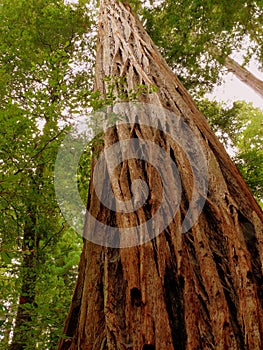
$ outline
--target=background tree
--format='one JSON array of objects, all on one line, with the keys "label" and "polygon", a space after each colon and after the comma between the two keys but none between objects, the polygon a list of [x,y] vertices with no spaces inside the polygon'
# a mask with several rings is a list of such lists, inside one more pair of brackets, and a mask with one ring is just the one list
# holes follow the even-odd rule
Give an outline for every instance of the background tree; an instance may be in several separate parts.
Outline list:
[{"label": "background tree", "polygon": [[[70,118],[80,106],[80,95],[85,93],[90,87],[88,77],[92,68],[87,54],[93,50],[86,31],[93,25],[85,7],[65,5],[63,1],[2,1],[0,11],[1,28],[0,32],[1,42],[0,74],[1,82],[1,158],[0,200],[1,214],[0,227],[1,241],[1,298],[3,303],[1,341],[3,347],[8,348],[11,339],[10,349],[54,348],[61,331],[62,322],[72,289],[80,252],[81,241],[69,229],[60,214],[56,201],[53,185],[53,169],[58,146],[65,134]],[[73,66],[85,60],[85,71],[80,74]],[[62,313],[59,318],[56,311],[59,306]],[[55,303],[57,308],[51,308]],[[8,279],[10,283],[6,289]],[[46,288],[49,283],[50,289]]]}]

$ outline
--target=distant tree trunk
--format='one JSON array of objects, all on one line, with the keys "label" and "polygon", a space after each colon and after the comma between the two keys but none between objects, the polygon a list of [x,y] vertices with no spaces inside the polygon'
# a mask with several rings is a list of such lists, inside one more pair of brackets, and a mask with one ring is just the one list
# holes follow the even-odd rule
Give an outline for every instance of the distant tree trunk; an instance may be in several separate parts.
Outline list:
[{"label": "distant tree trunk", "polygon": [[[213,349],[263,349],[262,328],[263,322],[262,263],[263,214],[241,176],[192,100],[159,53],[137,18],[126,3],[110,0],[102,0],[100,10],[96,73],[96,87],[104,96],[107,90],[107,76],[126,77],[126,92],[141,84],[158,86],[158,91],[151,94],[142,94],[137,97],[140,101],[168,109],[181,117],[190,128],[205,152],[209,168],[207,196],[203,210],[196,224],[185,233],[181,232],[182,223],[190,203],[193,189],[192,172],[184,152],[165,134],[138,124],[114,128],[104,136],[105,147],[127,138],[149,139],[164,148],[176,162],[181,177],[182,193],[180,206],[171,224],[158,236],[143,245],[123,249],[102,247],[85,240],[79,268],[79,274],[69,314],[65,325],[64,336],[59,345],[60,350],[145,349],[188,350]],[[154,168],[132,159],[121,164],[111,179],[114,195],[124,200],[131,198],[131,184],[134,179],[144,179],[148,184],[150,192],[147,204],[134,213],[125,215],[111,212],[99,202],[91,180],[89,195],[88,210],[99,220],[112,226],[123,227],[129,223],[142,223],[155,212],[162,189],[162,185]],[[168,164],[163,166],[165,181],[172,187],[178,184]],[[166,131],[170,130],[176,121],[166,119]],[[93,235],[101,233],[94,229]],[[104,173],[101,178],[108,176]],[[161,116],[159,122],[163,123]]]},{"label": "distant tree trunk", "polygon": [[[34,349],[36,344],[34,333],[34,322],[37,318],[37,306],[35,301],[36,297],[36,287],[39,271],[39,244],[40,240],[47,239],[47,245],[50,241],[46,238],[47,234],[46,229],[41,226],[39,218],[44,215],[41,211],[43,209],[39,203],[43,202],[43,194],[46,195],[45,188],[45,181],[50,173],[50,164],[41,152],[38,155],[38,166],[28,174],[28,189],[33,197],[33,204],[29,201],[25,201],[26,210],[22,250],[23,250],[23,256],[20,273],[21,285],[18,307],[15,320],[15,324],[12,337],[12,341],[10,345],[10,350],[15,350]],[[49,140],[51,132],[55,130],[58,132],[58,126],[51,120],[46,117],[46,122],[43,128],[43,141]],[[59,97],[51,93],[51,99],[52,103],[56,102]],[[43,264],[43,254],[41,258]]]},{"label": "distant tree trunk", "polygon": [[[21,282],[21,289],[19,297],[19,302],[15,322],[15,326],[13,332],[12,341],[10,345],[10,350],[23,350],[29,348],[35,348],[36,344],[34,334],[34,322],[37,313],[35,300],[36,298],[36,284],[38,276],[38,255],[39,243],[42,231],[39,233],[39,214],[37,204],[25,203],[27,207],[26,212],[26,216],[24,226],[24,232],[22,249],[24,254],[23,256],[20,273]],[[38,200],[41,198],[40,191],[43,180],[45,169],[44,163],[40,163],[31,174],[30,173],[28,186],[32,194],[38,196]],[[46,135],[49,130],[47,125],[44,126],[44,135]]]},{"label": "distant tree trunk", "polygon": [[245,68],[238,64],[236,61],[229,57],[226,57],[225,66],[228,70],[228,71],[232,73],[241,81],[253,89],[259,96],[263,98],[263,81],[259,79]]},{"label": "distant tree trunk", "polygon": [[24,253],[21,270],[22,280],[21,292],[19,298],[19,303],[15,323],[10,350],[24,350],[32,343],[33,339],[31,335],[30,329],[33,329],[34,325],[32,323],[32,313],[34,312],[35,292],[36,294],[35,287],[37,275],[36,264],[36,237],[35,233],[36,225],[36,220],[35,211],[30,208],[27,214],[28,216],[25,224],[23,242],[23,249]]}]

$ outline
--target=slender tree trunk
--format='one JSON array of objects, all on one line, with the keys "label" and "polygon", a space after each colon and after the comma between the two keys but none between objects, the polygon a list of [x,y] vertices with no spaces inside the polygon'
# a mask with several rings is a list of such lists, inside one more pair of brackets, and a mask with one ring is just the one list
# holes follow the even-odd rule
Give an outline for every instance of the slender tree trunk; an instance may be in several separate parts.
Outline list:
[{"label": "slender tree trunk", "polygon": [[30,344],[34,343],[34,336],[33,338],[30,331],[34,326],[32,323],[32,315],[34,310],[35,294],[35,287],[37,275],[36,264],[36,250],[37,252],[35,231],[36,225],[36,218],[35,211],[30,208],[27,213],[28,217],[25,223],[23,243],[23,250],[25,253],[23,257],[22,268],[21,267],[22,282],[21,291],[19,299],[18,311],[17,312],[10,350],[25,350]]},{"label": "slender tree trunk", "polygon": [[263,81],[259,79],[245,68],[239,65],[236,61],[229,57],[226,57],[225,65],[229,72],[233,73],[238,79],[253,89],[259,96],[263,98]]},{"label": "slender tree trunk", "polygon": [[[29,175],[29,180],[28,189],[34,197],[34,206],[30,202],[25,204],[27,210],[24,228],[23,247],[24,254],[20,273],[20,277],[22,281],[18,307],[15,322],[10,350],[22,350],[30,348],[34,349],[36,344],[34,334],[34,322],[37,318],[37,306],[35,301],[36,297],[36,287],[39,271],[39,241],[46,239],[47,233],[39,223],[39,219],[43,215],[39,209],[41,203],[46,195],[45,190],[45,181],[51,172],[49,162],[49,158],[41,152],[38,156],[38,164],[34,170]],[[47,118],[43,130],[43,145],[49,141],[51,131],[58,130],[57,121]],[[55,93],[51,94],[52,98],[50,103],[56,102],[58,98]]]},{"label": "slender tree trunk", "polygon": [[[39,242],[44,231],[39,230],[39,209],[36,201],[35,204],[25,203],[27,207],[25,223],[24,227],[23,246],[22,248],[24,253],[22,263],[20,274],[21,281],[22,281],[18,307],[15,322],[15,326],[13,332],[12,341],[10,345],[10,350],[23,350],[29,348],[35,348],[36,344],[34,334],[34,329],[37,311],[35,302],[36,296],[36,284],[38,276],[38,256]],[[41,197],[41,188],[43,185],[44,173],[48,171],[48,165],[44,166],[44,160],[42,159],[37,166],[34,174],[33,169],[29,179],[28,188],[35,197],[40,201]],[[47,122],[44,128],[44,137],[48,135],[50,131],[50,126]]]},{"label": "slender tree trunk", "polygon": [[[162,147],[175,160],[180,175],[182,190],[180,206],[169,226],[155,238],[144,244],[128,248],[108,248],[85,241],[79,268],[79,275],[64,332],[65,336],[59,343],[59,350],[145,349],[185,349],[189,350],[210,349],[259,349],[263,348],[262,329],[262,263],[263,214],[236,168],[185,90],[159,53],[137,18],[125,3],[109,0],[103,0],[100,7],[96,73],[96,89],[105,95],[108,89],[106,76],[125,77],[126,93],[141,84],[158,86],[158,91],[150,94],[143,93],[137,97],[142,102],[165,108],[184,120],[205,152],[208,165],[208,191],[203,210],[196,224],[182,235],[182,224],[187,214],[193,191],[193,173],[185,152],[167,135],[178,120],[159,117],[158,124],[165,124],[166,133],[137,123],[112,128],[104,137],[105,149],[118,141],[130,139],[150,140]],[[121,163],[111,178],[111,185],[115,196],[123,200],[132,198],[131,185],[134,180],[141,179],[147,182],[150,192],[146,205],[138,209],[135,213],[119,214],[102,206],[95,192],[92,177],[89,193],[88,209],[93,216],[108,225],[122,228],[139,225],[155,214],[162,195],[160,176],[169,187],[178,191],[178,179],[167,162],[161,169],[159,178],[154,167],[144,162],[131,159]],[[194,154],[195,150],[191,140],[187,140],[186,145]],[[99,175],[106,187],[107,170]],[[93,235],[101,234],[94,226]],[[107,158],[107,167],[111,167],[111,160]],[[120,242],[126,238],[120,235]]]}]

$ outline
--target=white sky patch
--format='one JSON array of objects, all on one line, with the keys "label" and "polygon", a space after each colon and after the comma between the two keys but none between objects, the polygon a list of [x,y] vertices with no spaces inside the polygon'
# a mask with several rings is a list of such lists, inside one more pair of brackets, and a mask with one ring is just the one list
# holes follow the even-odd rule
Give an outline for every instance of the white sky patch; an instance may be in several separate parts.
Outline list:
[{"label": "white sky patch", "polygon": [[[214,99],[218,101],[224,101],[228,105],[232,105],[233,101],[239,100],[243,100],[247,102],[252,102],[254,106],[263,109],[263,99],[251,88],[244,83],[239,80],[234,74],[229,73],[225,76],[224,83],[220,86],[216,86],[211,94],[205,95],[210,99]],[[253,57],[245,68],[255,75],[258,79],[263,80],[263,72],[257,68],[261,65]],[[234,52],[231,55],[232,58],[241,65],[243,64],[243,58],[245,55],[246,51],[244,48],[243,50]],[[245,37],[243,47],[246,48],[249,44],[249,39]]]},{"label": "white sky patch", "polygon": [[78,4],[78,0],[64,0],[64,3],[67,4]]},{"label": "white sky patch", "polygon": [[[232,105],[232,102],[238,100],[243,100],[247,102],[252,102],[254,106],[263,109],[263,99],[258,95],[256,93],[253,89],[249,87],[238,79],[231,73],[226,75],[224,83],[220,86],[216,86],[213,91],[213,92],[206,95],[209,99],[214,99],[217,101],[221,101],[226,102],[227,105]],[[261,76],[254,74],[259,78]]]}]

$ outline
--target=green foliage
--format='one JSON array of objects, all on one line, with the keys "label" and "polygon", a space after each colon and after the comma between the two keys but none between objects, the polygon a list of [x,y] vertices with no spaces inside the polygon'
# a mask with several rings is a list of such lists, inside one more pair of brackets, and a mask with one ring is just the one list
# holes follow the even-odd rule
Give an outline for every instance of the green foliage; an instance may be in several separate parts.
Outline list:
[{"label": "green foliage", "polygon": [[232,107],[227,107],[214,101],[203,100],[198,103],[199,108],[207,118],[216,133],[221,141],[229,151],[233,159],[239,168],[244,178],[254,195],[262,206],[263,204],[263,166],[263,111],[254,107],[251,103],[247,103],[240,101],[234,102]]},{"label": "green foliage", "polygon": [[235,160],[242,174],[256,198],[260,201],[263,206],[263,158],[263,112],[260,110],[252,107],[252,105],[240,105],[243,124],[243,126],[238,134],[236,143],[238,150]]},{"label": "green foliage", "polygon": [[45,246],[45,242],[40,242],[45,256],[45,264],[41,265],[39,272],[39,277],[36,286],[37,293],[35,301],[37,305],[37,313],[33,322],[35,331],[39,336],[38,341],[41,345],[41,348],[56,348],[58,340],[62,333],[64,321],[67,314],[77,275],[77,268],[82,246],[82,241],[72,229],[67,229],[54,247],[54,244],[52,250],[50,246]]},{"label": "green foliage", "polygon": [[198,107],[201,112],[205,115],[213,129],[222,143],[227,147],[236,144],[239,130],[242,128],[243,123],[240,115],[241,111],[240,104],[241,103],[235,102],[231,108],[226,107],[223,103],[219,103],[215,101],[211,101],[207,99],[200,99],[198,102]]},{"label": "green foliage", "polygon": [[[63,1],[30,1],[18,0],[12,1],[2,0],[0,10],[1,27],[0,32],[0,165],[1,169],[0,178],[0,284],[2,308],[0,312],[1,325],[0,334],[1,346],[7,350],[11,330],[13,334],[13,349],[22,344],[24,349],[50,349],[56,346],[69,305],[76,274],[78,261],[81,249],[81,239],[68,228],[61,217],[56,201],[53,183],[53,170],[58,148],[66,132],[70,119],[86,106],[86,101],[80,98],[93,86],[91,78],[93,51],[93,42],[89,42],[87,32],[93,27],[93,20],[89,17],[85,7],[75,6],[66,6]],[[83,64],[83,72],[74,70],[74,64]]]},{"label": "green foliage", "polygon": [[[168,0],[163,0],[161,4],[149,9],[145,8],[141,11],[146,23],[146,27],[154,42],[158,45],[171,67],[173,67],[188,90],[197,93],[202,94],[213,87],[215,83],[219,82],[224,72],[223,68],[226,56],[230,55],[232,51],[246,48],[244,63],[246,64],[251,57],[255,57],[262,63],[262,49],[263,35],[262,30],[263,26],[262,5],[262,1],[215,1],[207,0],[203,1],[189,0],[180,1]],[[249,44],[244,45],[244,39]]]}]

